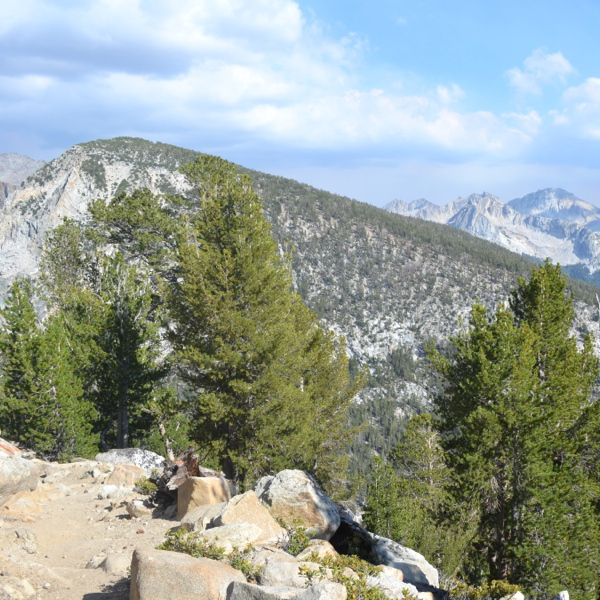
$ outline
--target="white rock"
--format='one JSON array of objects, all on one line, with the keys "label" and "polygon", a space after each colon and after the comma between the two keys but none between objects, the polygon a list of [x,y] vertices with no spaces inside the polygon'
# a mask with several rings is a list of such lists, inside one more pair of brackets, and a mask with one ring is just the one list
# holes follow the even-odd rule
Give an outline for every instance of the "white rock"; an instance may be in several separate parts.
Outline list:
[{"label": "white rock", "polygon": [[409,548],[403,546],[389,539],[378,536],[374,536],[374,548],[382,564],[396,568],[402,571],[404,577],[404,581],[410,583],[424,583],[435,587],[439,587],[439,578],[437,570],[419,553]]},{"label": "white rock", "polygon": [[273,477],[269,476],[261,478],[256,484],[255,491],[260,501],[268,506],[272,515],[276,518],[288,523],[298,521],[307,528],[307,534],[314,538],[329,540],[341,524],[339,513],[335,505],[313,477],[300,470],[284,470]]}]

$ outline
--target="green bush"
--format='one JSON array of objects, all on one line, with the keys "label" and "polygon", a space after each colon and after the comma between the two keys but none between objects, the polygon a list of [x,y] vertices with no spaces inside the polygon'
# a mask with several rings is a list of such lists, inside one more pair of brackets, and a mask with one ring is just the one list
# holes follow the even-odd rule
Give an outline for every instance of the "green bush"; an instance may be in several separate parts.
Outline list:
[{"label": "green bush", "polygon": [[182,528],[178,528],[168,532],[167,537],[164,542],[157,547],[157,549],[174,551],[187,554],[197,558],[207,558],[223,562],[242,572],[248,581],[252,583],[256,582],[262,569],[252,564],[247,558],[248,554],[252,551],[252,546],[242,550],[236,548],[231,554],[226,555],[225,550],[214,543],[205,540],[197,533],[193,532],[189,532]]},{"label": "green bush", "polygon": [[151,495],[157,488],[156,484],[146,477],[142,477],[136,481],[134,489],[137,492],[146,495]]},{"label": "green bush", "polygon": [[[315,553],[310,555],[310,560],[321,565],[320,571],[304,570],[304,574],[311,583],[323,578],[326,568],[331,572],[329,579],[346,587],[348,600],[387,600],[385,593],[380,589],[368,585],[367,580],[369,576],[377,577],[381,572],[381,567],[372,564],[356,556],[343,555],[320,557]],[[351,574],[348,569],[352,570]]]},{"label": "green bush", "polygon": [[297,520],[291,523],[287,523],[281,520],[278,520],[279,525],[286,529],[288,536],[288,541],[284,544],[283,549],[291,555],[296,556],[301,553],[304,549],[308,547],[311,540],[310,536],[306,532],[306,527],[302,526]]}]

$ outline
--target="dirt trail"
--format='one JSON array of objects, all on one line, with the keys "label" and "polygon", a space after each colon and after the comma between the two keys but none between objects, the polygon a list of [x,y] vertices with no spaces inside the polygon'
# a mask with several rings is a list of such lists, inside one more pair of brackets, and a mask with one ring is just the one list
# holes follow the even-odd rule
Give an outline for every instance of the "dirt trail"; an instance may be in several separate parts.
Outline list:
[{"label": "dirt trail", "polygon": [[[35,592],[34,596],[22,595],[26,598],[54,600],[127,600],[129,596],[128,567],[134,548],[152,548],[162,542],[167,531],[179,523],[159,515],[132,519],[125,508],[125,502],[146,497],[130,491],[125,497],[100,499],[107,489],[104,484],[114,466],[89,462],[72,466],[50,466],[35,492],[22,493],[0,511],[0,583],[7,582],[9,577],[27,580]],[[11,597],[0,592],[0,600]],[[109,560],[99,566],[106,556]]]}]

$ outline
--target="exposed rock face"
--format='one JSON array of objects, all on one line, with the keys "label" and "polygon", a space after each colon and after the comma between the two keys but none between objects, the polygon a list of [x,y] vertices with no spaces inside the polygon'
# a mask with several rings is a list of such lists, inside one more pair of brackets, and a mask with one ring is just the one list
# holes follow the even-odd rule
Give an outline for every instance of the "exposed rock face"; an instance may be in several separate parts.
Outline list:
[{"label": "exposed rock face", "polygon": [[7,441],[0,437],[0,456],[21,456],[22,452],[19,448]]},{"label": "exposed rock face", "polygon": [[39,479],[39,472],[35,465],[30,461],[21,458],[17,456],[8,456],[0,455],[0,506],[12,495],[22,491],[32,491],[36,489]]},{"label": "exposed rock face", "polygon": [[161,456],[153,452],[136,448],[128,448],[126,449],[113,449],[107,452],[96,454],[95,461],[102,462],[120,464],[124,463],[128,464],[132,464],[143,469],[148,473],[155,469],[162,469],[165,465],[165,459]]},{"label": "exposed rock face", "polygon": [[271,514],[287,523],[292,523],[296,520],[306,527],[309,535],[314,538],[329,540],[340,526],[340,517],[336,507],[316,481],[305,472],[298,470],[283,470],[275,476],[262,477],[256,484],[255,491],[260,501],[270,507]]},{"label": "exposed rock face", "polygon": [[196,558],[180,553],[158,550],[136,550],[133,555],[131,566],[131,583],[130,600],[199,600],[226,600],[228,588],[232,582],[246,583],[242,573],[223,563],[203,558]]},{"label": "exposed rock face", "polygon": [[218,514],[225,503],[219,503],[221,504],[199,506],[188,511],[181,519],[181,526],[189,531],[205,531],[214,517]]},{"label": "exposed rock face", "polygon": [[309,582],[307,578],[303,574],[303,570],[307,569],[318,572],[320,568],[319,564],[308,561],[297,561],[293,562],[272,560],[267,562],[263,568],[259,578],[261,585],[272,586],[288,586],[304,588],[308,586]]},{"label": "exposed rock face", "polygon": [[189,477],[179,486],[177,496],[177,510],[178,518],[182,519],[187,513],[195,508],[206,505],[211,505],[223,503],[231,499],[231,489],[227,480],[216,477]]},{"label": "exposed rock face", "polygon": [[262,545],[273,544],[283,541],[287,536],[286,530],[278,524],[268,511],[260,502],[254,491],[249,491],[241,495],[236,496],[224,505],[210,522],[209,527],[210,528],[237,523],[250,523],[259,527],[262,532],[260,539],[256,540],[257,544]]},{"label": "exposed rock face", "polygon": [[106,480],[106,485],[111,485],[132,487],[139,480],[146,475],[146,471],[142,468],[132,464],[117,464],[112,472]]},{"label": "exposed rock face", "polygon": [[414,583],[422,583],[437,587],[439,586],[439,578],[437,570],[420,554],[393,541],[379,536],[373,536],[375,541],[374,546],[381,563],[398,569],[402,571],[405,582]]},{"label": "exposed rock face", "polygon": [[236,582],[231,585],[229,592],[228,600],[342,600],[346,600],[347,596],[346,588],[343,585],[335,583],[322,583],[313,585],[304,590],[300,590],[296,588],[284,586],[260,586],[248,583],[238,583]]}]

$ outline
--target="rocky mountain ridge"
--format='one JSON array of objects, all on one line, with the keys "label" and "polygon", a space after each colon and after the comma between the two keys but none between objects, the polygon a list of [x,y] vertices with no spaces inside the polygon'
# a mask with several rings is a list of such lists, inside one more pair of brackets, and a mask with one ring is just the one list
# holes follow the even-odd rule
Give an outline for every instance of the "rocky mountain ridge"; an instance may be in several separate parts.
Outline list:
[{"label": "rocky mountain ridge", "polygon": [[442,206],[438,206],[424,199],[408,203],[396,199],[384,208],[394,213],[449,225],[499,245],[517,253],[543,260],[548,257],[564,266],[584,267],[591,276],[600,269],[600,208],[593,205],[560,188],[548,188],[505,203],[493,195],[485,192],[468,196]]},{"label": "rocky mountain ridge", "polygon": [[[493,244],[447,226],[401,216],[291,180],[247,170],[263,200],[274,235],[283,250],[291,251],[294,280],[298,291],[325,324],[346,337],[353,370],[367,365],[371,376],[355,408],[355,422],[371,422],[372,428],[364,431],[353,450],[356,454],[387,450],[396,443],[401,426],[398,418],[424,409],[430,401],[429,369],[424,358],[424,344],[431,339],[442,344],[460,328],[459,318],[467,319],[472,304],[477,300],[492,308],[506,299],[518,276],[528,276],[534,263]],[[185,194],[188,186],[176,168],[195,159],[197,152],[134,138],[118,138],[77,145],[30,176],[8,198],[0,213],[0,297],[5,293],[10,281],[18,274],[35,275],[45,234],[65,218],[85,219],[88,203],[97,198],[111,199],[123,190],[147,187],[156,193]],[[598,330],[594,288],[571,281],[577,300],[577,331]],[[490,196],[486,200],[490,211],[512,210],[501,205]],[[467,216],[473,205],[467,198],[461,202]],[[543,219],[531,215],[522,218]]]}]

